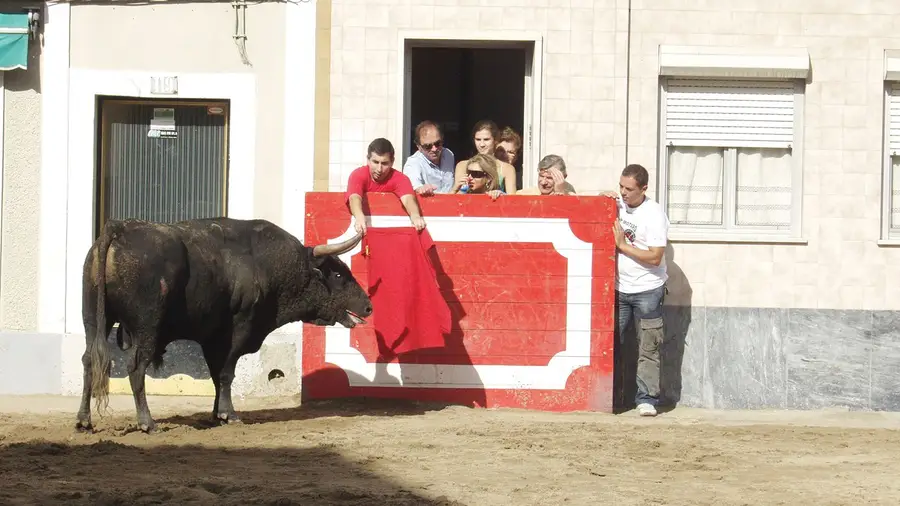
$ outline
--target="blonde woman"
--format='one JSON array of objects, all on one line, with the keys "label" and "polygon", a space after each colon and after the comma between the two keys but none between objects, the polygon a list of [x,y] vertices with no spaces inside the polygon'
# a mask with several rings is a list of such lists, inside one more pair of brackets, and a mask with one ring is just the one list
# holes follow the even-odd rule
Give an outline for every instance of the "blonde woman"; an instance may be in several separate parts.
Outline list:
[{"label": "blonde woman", "polygon": [[493,156],[485,154],[478,154],[465,162],[464,174],[458,178],[453,188],[451,193],[487,194],[494,200],[504,193],[499,187],[499,177],[496,168],[498,161]]},{"label": "blonde woman", "polygon": [[[495,163],[495,170],[498,175],[498,189],[509,194],[515,194],[517,186],[516,171],[513,166],[494,157],[495,151],[500,139],[500,130],[492,120],[481,120],[473,127],[473,142],[478,154],[489,155]],[[463,160],[456,165],[454,178],[458,181],[465,176],[467,160]]]}]

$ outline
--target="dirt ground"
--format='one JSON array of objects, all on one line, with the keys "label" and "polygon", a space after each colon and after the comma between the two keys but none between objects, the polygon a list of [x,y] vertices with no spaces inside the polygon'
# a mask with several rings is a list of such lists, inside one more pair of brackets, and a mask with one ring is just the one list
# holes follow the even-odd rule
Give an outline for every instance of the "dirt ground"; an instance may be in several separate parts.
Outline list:
[{"label": "dirt ground", "polygon": [[551,505],[555,504],[676,505],[795,505],[896,504],[900,499],[900,413],[717,411],[677,408],[654,419],[641,419],[632,412],[620,415],[589,413],[556,414],[513,410],[489,410],[374,401],[319,402],[302,406],[295,399],[235,401],[245,424],[219,427],[208,423],[211,399],[155,397],[148,400],[162,432],[151,435],[131,431],[135,416],[130,396],[111,399],[112,417],[93,417],[98,433],[80,435],[73,430],[77,398],[47,397],[0,397],[0,504],[140,505],[149,504],[210,505]]}]

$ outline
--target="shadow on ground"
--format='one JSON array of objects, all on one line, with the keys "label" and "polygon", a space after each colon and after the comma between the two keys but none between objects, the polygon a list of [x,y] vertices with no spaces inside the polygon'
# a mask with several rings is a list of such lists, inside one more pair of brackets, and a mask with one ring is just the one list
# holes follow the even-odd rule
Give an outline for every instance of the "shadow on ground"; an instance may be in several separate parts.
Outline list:
[{"label": "shadow on ground", "polygon": [[[299,421],[330,417],[376,416],[384,417],[395,416],[417,416],[432,411],[439,411],[458,404],[391,399],[357,397],[351,398],[320,400],[307,400],[295,407],[248,410],[238,410],[237,412],[243,423],[248,425],[280,422]],[[219,426],[212,416],[212,398],[210,398],[210,407],[208,411],[194,413],[189,415],[175,415],[157,419],[157,423],[188,426],[200,430]]]},{"label": "shadow on ground", "polygon": [[70,445],[39,441],[0,445],[0,475],[4,476],[4,484],[0,491],[0,504],[91,505],[95,506],[168,504],[189,505],[352,505],[375,504],[439,506],[462,504],[442,497],[428,498],[428,483],[414,492],[379,476],[371,468],[378,465],[378,457],[356,462],[351,461],[326,447],[234,449],[212,448],[193,445],[179,446],[136,447],[105,441],[82,445]]}]

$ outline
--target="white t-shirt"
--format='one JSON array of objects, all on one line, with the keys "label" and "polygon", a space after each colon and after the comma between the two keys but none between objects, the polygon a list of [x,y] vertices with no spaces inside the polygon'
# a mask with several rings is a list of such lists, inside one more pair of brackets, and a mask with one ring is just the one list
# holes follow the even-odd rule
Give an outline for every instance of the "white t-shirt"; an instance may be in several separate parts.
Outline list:
[{"label": "white t-shirt", "polygon": [[[629,207],[622,200],[620,196],[617,200],[620,224],[625,233],[625,239],[628,244],[643,250],[647,250],[651,247],[665,247],[667,243],[667,236],[669,221],[661,205],[645,196],[644,202],[636,208]],[[667,279],[667,271],[664,256],[658,267],[638,261],[618,251],[618,268],[616,290],[625,293],[637,293],[651,290],[663,285]]]}]

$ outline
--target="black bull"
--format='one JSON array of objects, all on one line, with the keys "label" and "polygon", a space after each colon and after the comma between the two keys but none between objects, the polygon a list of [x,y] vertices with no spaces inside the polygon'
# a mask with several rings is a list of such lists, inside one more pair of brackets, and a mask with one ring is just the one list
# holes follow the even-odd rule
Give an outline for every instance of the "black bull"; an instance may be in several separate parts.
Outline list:
[{"label": "black bull", "polygon": [[86,335],[86,349],[83,355],[83,393],[76,426],[79,430],[92,430],[90,399],[96,397],[98,411],[108,405],[110,361],[107,339],[114,323],[119,322],[118,342],[121,349],[134,348],[128,370],[140,429],[148,433],[156,428],[148,407],[145,392],[145,372],[150,363],[160,366],[166,346],[179,338],[200,343],[216,391],[212,417],[226,423],[240,422],[232,404],[231,387],[239,357],[257,352],[268,334],[285,324],[298,321],[322,325],[340,324],[351,328],[372,313],[372,302],[337,255],[350,250],[362,239],[359,235],[339,244],[308,247],[281,228],[268,221],[213,218],[165,224],[136,220],[108,221],[87,254],[83,268],[83,319]]}]

